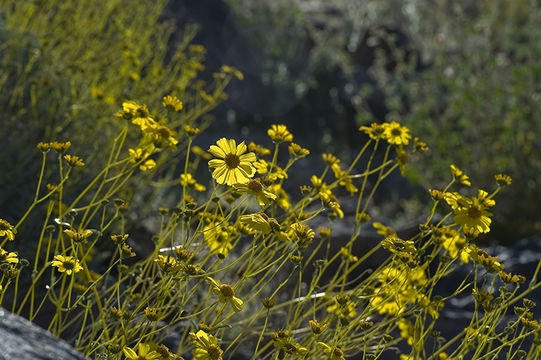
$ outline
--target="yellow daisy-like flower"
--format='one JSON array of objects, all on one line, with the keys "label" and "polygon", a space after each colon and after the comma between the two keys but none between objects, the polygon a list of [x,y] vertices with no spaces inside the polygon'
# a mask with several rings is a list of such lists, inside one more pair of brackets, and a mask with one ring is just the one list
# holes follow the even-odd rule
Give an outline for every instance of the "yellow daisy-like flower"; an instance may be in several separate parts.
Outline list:
[{"label": "yellow daisy-like flower", "polygon": [[286,233],[282,231],[280,225],[274,218],[270,218],[264,213],[255,213],[257,214],[242,215],[239,219],[239,221],[251,230],[258,231],[266,235],[272,233],[277,236],[278,239],[282,241],[287,241],[288,237]]},{"label": "yellow daisy-like flower", "polygon": [[169,111],[179,111],[183,109],[183,103],[175,96],[166,96],[163,98],[162,105]]},{"label": "yellow daisy-like flower", "polygon": [[287,142],[285,141],[291,142],[293,139],[293,135],[288,131],[286,126],[282,124],[277,125],[275,124],[271,126],[271,127],[267,132],[268,136],[276,143]]},{"label": "yellow daisy-like flower", "polygon": [[332,360],[345,360],[345,357],[343,356],[343,352],[340,348],[336,347],[331,347],[328,345],[322,342],[317,342],[317,346],[327,355],[327,359]]},{"label": "yellow daisy-like flower", "polygon": [[72,167],[81,167],[85,165],[82,158],[78,157],[80,156],[65,155],[64,158],[68,164]]},{"label": "yellow daisy-like flower", "polygon": [[221,303],[225,303],[229,302],[236,313],[242,310],[243,302],[240,298],[235,297],[235,293],[233,288],[228,284],[221,284],[220,281],[215,280],[211,277],[207,277],[207,283],[211,286],[211,290],[214,294],[218,296]]},{"label": "yellow daisy-like flower", "polygon": [[248,145],[249,152],[250,151],[256,153],[261,156],[269,155],[271,153],[270,149],[264,147],[260,145],[253,143],[255,142],[250,142]]},{"label": "yellow daisy-like flower", "polygon": [[91,230],[78,231],[74,231],[69,229],[67,229],[63,231],[70,239],[77,243],[86,241],[93,233]]},{"label": "yellow daisy-like flower", "polygon": [[175,272],[181,269],[181,263],[178,262],[175,257],[169,256],[158,255],[158,258],[154,260],[158,265],[164,272]]},{"label": "yellow daisy-like flower", "polygon": [[299,145],[295,143],[291,143],[288,148],[289,153],[291,157],[298,159],[304,158],[305,157],[311,153],[308,149],[303,148]]},{"label": "yellow daisy-like flower", "polygon": [[[128,150],[130,157],[130,163],[134,164],[139,163],[150,155],[149,153],[140,148],[132,149],[128,149]],[[146,171],[151,169],[155,167],[156,165],[155,161],[151,159],[148,159],[139,165],[140,170],[142,171]]]},{"label": "yellow daisy-like flower", "polygon": [[202,192],[206,190],[206,188],[204,185],[200,184],[195,180],[191,174],[187,173],[185,174],[181,174],[180,177],[180,184],[183,186],[193,188],[195,191]]},{"label": "yellow daisy-like flower", "polygon": [[288,210],[291,206],[290,198],[286,191],[282,189],[281,185],[279,184],[271,184],[268,189],[277,196],[276,202],[279,207],[285,210]]},{"label": "yellow daisy-like flower", "polygon": [[216,254],[221,254],[227,256],[229,251],[233,248],[231,241],[230,234],[226,231],[222,225],[218,225],[214,223],[211,223],[204,228],[204,238],[208,245],[211,253]]},{"label": "yellow daisy-like flower", "polygon": [[465,174],[459,169],[455,166],[453,165],[449,166],[451,167],[452,174],[455,179],[455,180],[464,185],[469,186],[471,185],[471,182],[469,181],[469,177]]},{"label": "yellow daisy-like flower", "polygon": [[401,125],[397,122],[393,122],[386,124],[384,124],[385,128],[384,132],[384,136],[390,144],[399,145],[408,145],[411,136],[409,133],[410,130],[406,127]]},{"label": "yellow daisy-like flower", "polygon": [[326,308],[326,312],[333,313],[339,317],[344,319],[351,318],[355,317],[357,313],[356,310],[356,306],[354,302],[350,300],[349,296],[338,295],[333,298],[334,304]]},{"label": "yellow daisy-like flower", "polygon": [[4,236],[8,238],[8,240],[13,241],[17,232],[15,228],[8,222],[6,220],[0,219],[0,237]]},{"label": "yellow daisy-like flower", "polygon": [[203,158],[204,159],[208,160],[212,159],[212,155],[208,153],[200,147],[198,146],[193,146],[191,149],[191,150],[194,154]]},{"label": "yellow daisy-like flower", "polygon": [[190,332],[190,336],[195,347],[192,353],[194,360],[222,360],[222,356],[223,352],[219,346],[217,339],[213,335],[209,334],[202,330],[200,330],[196,333]]},{"label": "yellow daisy-like flower", "polygon": [[270,205],[271,201],[276,199],[277,197],[276,195],[266,189],[265,188],[258,179],[251,179],[248,183],[244,184],[238,184],[234,185],[236,190],[242,193],[247,193],[256,197],[259,205],[261,206]]},{"label": "yellow daisy-like flower", "polygon": [[71,275],[72,273],[76,273],[83,269],[78,260],[71,256],[55,255],[53,263],[52,261],[52,266],[56,267],[59,272],[64,272],[68,275]]},{"label": "yellow daisy-like flower", "polygon": [[19,261],[18,257],[17,259],[17,254],[13,252],[8,252],[5,250],[1,248],[0,249],[0,263],[5,263],[3,262],[17,264]]},{"label": "yellow daisy-like flower", "polygon": [[178,143],[174,136],[174,132],[171,129],[164,125],[158,125],[160,126],[149,127],[146,131],[150,136],[152,142],[156,147],[160,148],[164,148],[168,146],[175,150]]},{"label": "yellow daisy-like flower", "polygon": [[376,140],[382,138],[384,135],[385,130],[385,126],[380,124],[375,123],[371,123],[369,127],[367,126],[361,126],[358,131],[361,131],[367,134],[372,139]]},{"label": "yellow daisy-like flower", "polygon": [[208,164],[210,168],[214,169],[212,176],[219,184],[224,184],[231,185],[247,183],[255,174],[255,169],[252,165],[256,160],[255,153],[250,153],[244,154],[247,148],[243,141],[237,146],[234,139],[229,140],[222,138],[217,141],[217,145],[211,145],[209,152],[220,159],[211,159]]},{"label": "yellow daisy-like flower", "polygon": [[155,360],[160,359],[161,355],[155,351],[150,351],[150,346],[146,344],[140,343],[138,345],[138,352],[136,353],[132,348],[126,347],[123,348],[123,352],[127,359],[134,360]]},{"label": "yellow daisy-like flower", "polygon": [[54,141],[49,143],[50,147],[51,147],[56,151],[59,153],[63,153],[64,152],[71,146],[71,142],[70,141],[64,142],[58,142]]}]

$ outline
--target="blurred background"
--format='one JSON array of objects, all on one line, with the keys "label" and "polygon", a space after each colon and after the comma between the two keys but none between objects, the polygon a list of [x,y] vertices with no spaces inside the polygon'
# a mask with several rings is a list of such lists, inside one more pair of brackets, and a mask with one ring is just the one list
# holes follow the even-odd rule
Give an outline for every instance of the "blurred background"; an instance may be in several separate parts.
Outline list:
[{"label": "blurred background", "polygon": [[[120,127],[113,115],[127,98],[157,108],[163,96],[174,93],[189,106],[198,102],[201,93],[212,87],[212,74],[225,64],[239,68],[245,79],[233,81],[225,90],[229,97],[210,106],[206,118],[213,123],[196,143],[205,149],[221,135],[258,142],[266,141],[266,129],[275,123],[286,124],[295,136],[295,142],[311,150],[312,158],[300,163],[299,185],[305,184],[320,161],[318,153],[331,152],[348,162],[364,141],[357,127],[373,122],[396,121],[411,128],[414,135],[429,144],[430,150],[424,157],[412,159],[403,179],[398,175],[388,181],[376,204],[390,223],[406,224],[426,214],[431,201],[424,188],[441,188],[451,179],[449,164],[454,164],[470,176],[475,187],[494,190],[493,174],[504,173],[513,177],[513,184],[498,195],[492,231],[486,239],[508,244],[541,231],[538,202],[541,198],[541,151],[539,106],[541,99],[541,3],[527,0],[495,0],[474,2],[466,0],[336,0],[330,1],[280,0],[264,1],[242,0],[156,1],[100,0],[81,5],[78,1],[4,0],[0,2],[0,142],[0,217],[15,223],[32,199],[41,156],[34,146],[38,141],[70,140],[88,165],[79,176],[82,181],[107,161],[95,155],[116,135]],[[135,196],[126,192],[136,210],[144,208],[150,194]],[[202,44],[205,50],[189,45]]]}]

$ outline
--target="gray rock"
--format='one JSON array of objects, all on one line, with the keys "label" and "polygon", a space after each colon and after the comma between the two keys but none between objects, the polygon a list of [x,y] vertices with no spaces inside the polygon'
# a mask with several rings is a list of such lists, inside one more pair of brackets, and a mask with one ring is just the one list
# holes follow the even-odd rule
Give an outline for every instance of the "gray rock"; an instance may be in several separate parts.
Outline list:
[{"label": "gray rock", "polygon": [[22,317],[16,315],[0,307],[0,360],[10,360],[14,359],[21,360],[84,360],[88,359],[78,352],[67,343],[62,340],[56,338],[49,332],[41,328]]}]

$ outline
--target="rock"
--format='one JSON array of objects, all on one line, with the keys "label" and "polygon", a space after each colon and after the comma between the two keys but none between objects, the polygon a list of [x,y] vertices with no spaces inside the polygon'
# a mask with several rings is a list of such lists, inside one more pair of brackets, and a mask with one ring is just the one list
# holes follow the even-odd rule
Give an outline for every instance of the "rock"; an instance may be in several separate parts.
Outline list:
[{"label": "rock", "polygon": [[25,319],[10,312],[0,307],[0,339],[0,359],[35,360],[81,360],[88,359],[81,354],[64,341],[56,338],[49,332],[41,328]]}]

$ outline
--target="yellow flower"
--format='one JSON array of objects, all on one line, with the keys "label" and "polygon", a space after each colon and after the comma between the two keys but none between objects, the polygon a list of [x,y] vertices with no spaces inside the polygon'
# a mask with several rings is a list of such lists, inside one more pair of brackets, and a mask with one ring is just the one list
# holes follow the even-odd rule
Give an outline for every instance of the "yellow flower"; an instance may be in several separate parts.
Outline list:
[{"label": "yellow flower", "polygon": [[314,231],[310,227],[305,224],[299,223],[297,222],[291,225],[291,229],[296,240],[297,244],[300,249],[304,249],[312,242],[315,235]]},{"label": "yellow flower", "polygon": [[194,360],[222,360],[222,356],[223,352],[219,347],[217,339],[212,335],[207,333],[200,329],[197,333],[190,332],[190,336],[195,347],[192,353]]},{"label": "yellow flower", "polygon": [[154,260],[158,265],[164,272],[175,272],[180,270],[181,266],[181,265],[174,257],[170,256],[168,256],[158,255],[158,258]]},{"label": "yellow flower", "polygon": [[274,218],[270,218],[264,213],[257,213],[255,214],[244,215],[240,216],[239,221],[251,230],[258,231],[264,234],[268,234],[272,233],[277,236],[278,240],[287,241],[288,239],[287,235],[282,231],[280,225]]},{"label": "yellow flower", "polygon": [[64,158],[71,167],[81,167],[85,165],[82,158],[78,157],[79,156],[65,155]]},{"label": "yellow flower", "polygon": [[142,163],[141,162],[145,159],[150,155],[149,153],[140,148],[132,149],[128,149],[128,150],[130,157],[130,158],[129,162],[133,164],[140,163],[139,168],[141,169],[139,170],[145,171],[149,170],[155,167],[156,165],[155,161],[151,159],[147,160]]},{"label": "yellow flower", "polygon": [[183,103],[175,96],[166,96],[163,98],[162,105],[169,111],[179,111],[183,109]]},{"label": "yellow flower", "polygon": [[248,144],[248,148],[250,152],[251,151],[261,156],[269,155],[271,152],[269,149],[262,146],[254,143],[255,142],[251,142]]},{"label": "yellow flower", "polygon": [[384,225],[378,222],[374,222],[372,225],[376,230],[378,234],[382,235],[385,237],[397,237],[397,235],[395,231],[390,227]]},{"label": "yellow flower", "polygon": [[445,198],[446,202],[451,206],[455,215],[453,220],[456,224],[460,225],[467,230],[470,229],[482,233],[490,232],[491,217],[493,214],[485,210],[489,207],[495,204],[494,200],[487,198],[487,193],[482,190],[478,190],[478,196],[469,198],[463,196],[457,193],[448,193]]},{"label": "yellow flower", "polygon": [[59,153],[63,153],[64,152],[71,146],[71,142],[69,141],[61,143],[59,142],[53,141],[55,142],[50,142],[49,144],[53,149]]},{"label": "yellow flower", "polygon": [[138,125],[143,132],[150,128],[155,127],[157,124],[151,116],[148,108],[144,105],[140,105],[131,101],[122,103],[122,111],[114,115],[118,117],[127,120],[131,120],[133,124]]},{"label": "yellow flower", "polygon": [[293,135],[288,131],[286,126],[282,124],[277,125],[275,124],[270,127],[272,128],[267,131],[268,136],[276,143],[279,143],[287,141],[291,142],[293,139]]},{"label": "yellow flower", "polygon": [[354,302],[350,300],[349,296],[340,295],[336,295],[333,299],[333,305],[327,307],[326,311],[330,313],[334,313],[336,315],[340,318],[345,319],[355,317],[357,313],[356,310],[356,306]]},{"label": "yellow flower", "polygon": [[221,284],[220,281],[215,280],[211,277],[207,277],[207,282],[210,286],[213,293],[218,296],[221,303],[225,303],[229,302],[236,313],[242,310],[243,302],[240,298],[235,297],[235,293],[233,288],[228,284]]},{"label": "yellow flower", "polygon": [[9,263],[17,264],[19,261],[18,257],[17,259],[17,254],[13,252],[8,252],[1,248],[0,249],[0,263],[6,262]]},{"label": "yellow flower", "polygon": [[17,232],[15,228],[8,222],[2,219],[0,219],[0,236],[4,236],[8,238],[8,240],[13,241]]},{"label": "yellow flower", "polygon": [[181,174],[180,177],[180,184],[185,187],[190,187],[194,189],[195,191],[202,192],[206,190],[205,186],[198,183],[196,181],[191,174],[187,173],[185,174]]},{"label": "yellow flower", "polygon": [[280,184],[271,184],[268,189],[274,194],[278,196],[277,197],[276,202],[279,207],[285,210],[288,210],[291,206],[289,195],[283,190]]},{"label": "yellow flower", "polygon": [[324,206],[329,209],[333,210],[333,213],[329,214],[329,216],[338,216],[339,218],[343,218],[344,214],[336,197],[332,194],[330,190],[326,190],[326,191],[319,192],[319,196]]},{"label": "yellow flower", "polygon": [[38,149],[44,153],[48,152],[50,149],[50,145],[49,143],[39,142],[37,145]]},{"label": "yellow flower", "polygon": [[494,176],[494,177],[499,186],[503,186],[510,185],[512,182],[512,180],[510,176],[501,174],[498,174]]},{"label": "yellow flower", "polygon": [[211,253],[216,254],[221,254],[227,256],[229,251],[233,248],[231,241],[230,234],[226,231],[222,225],[211,223],[204,228],[204,238],[208,245]]},{"label": "yellow flower", "polygon": [[253,165],[257,170],[258,173],[263,174],[269,173],[266,178],[271,182],[273,182],[279,179],[284,179],[288,178],[287,173],[283,169],[278,166],[261,159],[253,163]]},{"label": "yellow flower", "polygon": [[345,360],[345,358],[341,349],[337,347],[331,347],[328,345],[322,342],[317,342],[317,346],[327,355],[327,359],[332,360]]},{"label": "yellow flower", "polygon": [[332,154],[324,153],[323,155],[322,153],[322,158],[325,163],[330,166],[335,165],[333,164],[338,164],[340,161],[337,157]]},{"label": "yellow flower", "polygon": [[191,149],[191,150],[194,154],[203,158],[203,159],[210,160],[212,157],[212,155],[203,150],[201,147],[197,146],[193,146]]},{"label": "yellow flower", "polygon": [[146,344],[140,343],[138,345],[138,351],[137,353],[132,349],[128,347],[123,347],[123,352],[127,359],[134,360],[156,360],[160,358],[160,354],[155,351],[150,351],[150,346]]},{"label": "yellow flower", "polygon": [[337,161],[336,163],[332,164],[331,169],[333,170],[335,177],[339,180],[338,184],[341,186],[345,187],[348,192],[352,195],[359,190],[358,189],[354,184],[353,186],[352,180],[347,171],[343,171]]},{"label": "yellow flower", "polygon": [[53,263],[52,261],[52,266],[56,267],[59,272],[64,272],[68,275],[71,275],[72,273],[76,273],[83,269],[78,260],[71,256],[55,255]]},{"label": "yellow flower", "polygon": [[255,173],[255,169],[252,165],[256,160],[255,153],[250,153],[244,154],[247,148],[243,141],[237,147],[235,140],[222,138],[217,141],[217,145],[211,145],[209,152],[220,159],[213,159],[209,161],[209,167],[214,169],[212,176],[219,184],[225,184],[230,185],[247,183],[252,178]]},{"label": "yellow flower", "polygon": [[298,159],[304,158],[305,157],[311,153],[308,149],[303,148],[299,145],[295,143],[291,143],[288,148],[289,153],[291,157]]},{"label": "yellow flower", "polygon": [[412,345],[414,341],[414,337],[415,331],[414,325],[409,321],[403,318],[401,318],[398,322],[398,326],[400,330],[401,337],[402,337],[407,340],[408,345]]},{"label": "yellow flower", "polygon": [[198,134],[199,134],[200,130],[199,128],[195,128],[189,125],[185,125],[183,128],[184,132],[189,136],[194,136]]},{"label": "yellow flower", "polygon": [[85,240],[93,234],[93,232],[92,231],[87,229],[87,230],[79,232],[80,231],[74,231],[69,229],[65,229],[64,232],[69,238],[75,242],[82,242],[87,241]]},{"label": "yellow flower", "polygon": [[258,179],[251,179],[248,183],[244,184],[238,184],[234,185],[236,190],[242,193],[247,193],[255,196],[257,200],[259,205],[262,206],[269,205],[271,202],[271,200],[275,200],[277,197],[276,195],[266,189],[265,188]]},{"label": "yellow flower", "polygon": [[449,166],[451,167],[452,174],[455,179],[455,180],[464,185],[469,186],[471,185],[471,183],[468,179],[470,178],[459,169],[453,165]]},{"label": "yellow flower", "polygon": [[365,126],[361,126],[358,131],[361,131],[367,134],[372,139],[376,140],[383,137],[385,130],[385,126],[380,124],[375,123],[371,123],[369,127]]},{"label": "yellow flower", "polygon": [[408,145],[410,137],[409,130],[406,126],[402,126],[397,122],[393,122],[385,124],[384,136],[390,144],[399,145]]},{"label": "yellow flower", "polygon": [[158,125],[153,127],[149,127],[146,131],[150,136],[152,142],[156,147],[160,148],[164,148],[168,146],[175,150],[178,142],[174,137],[174,133],[171,129],[164,125]]}]

